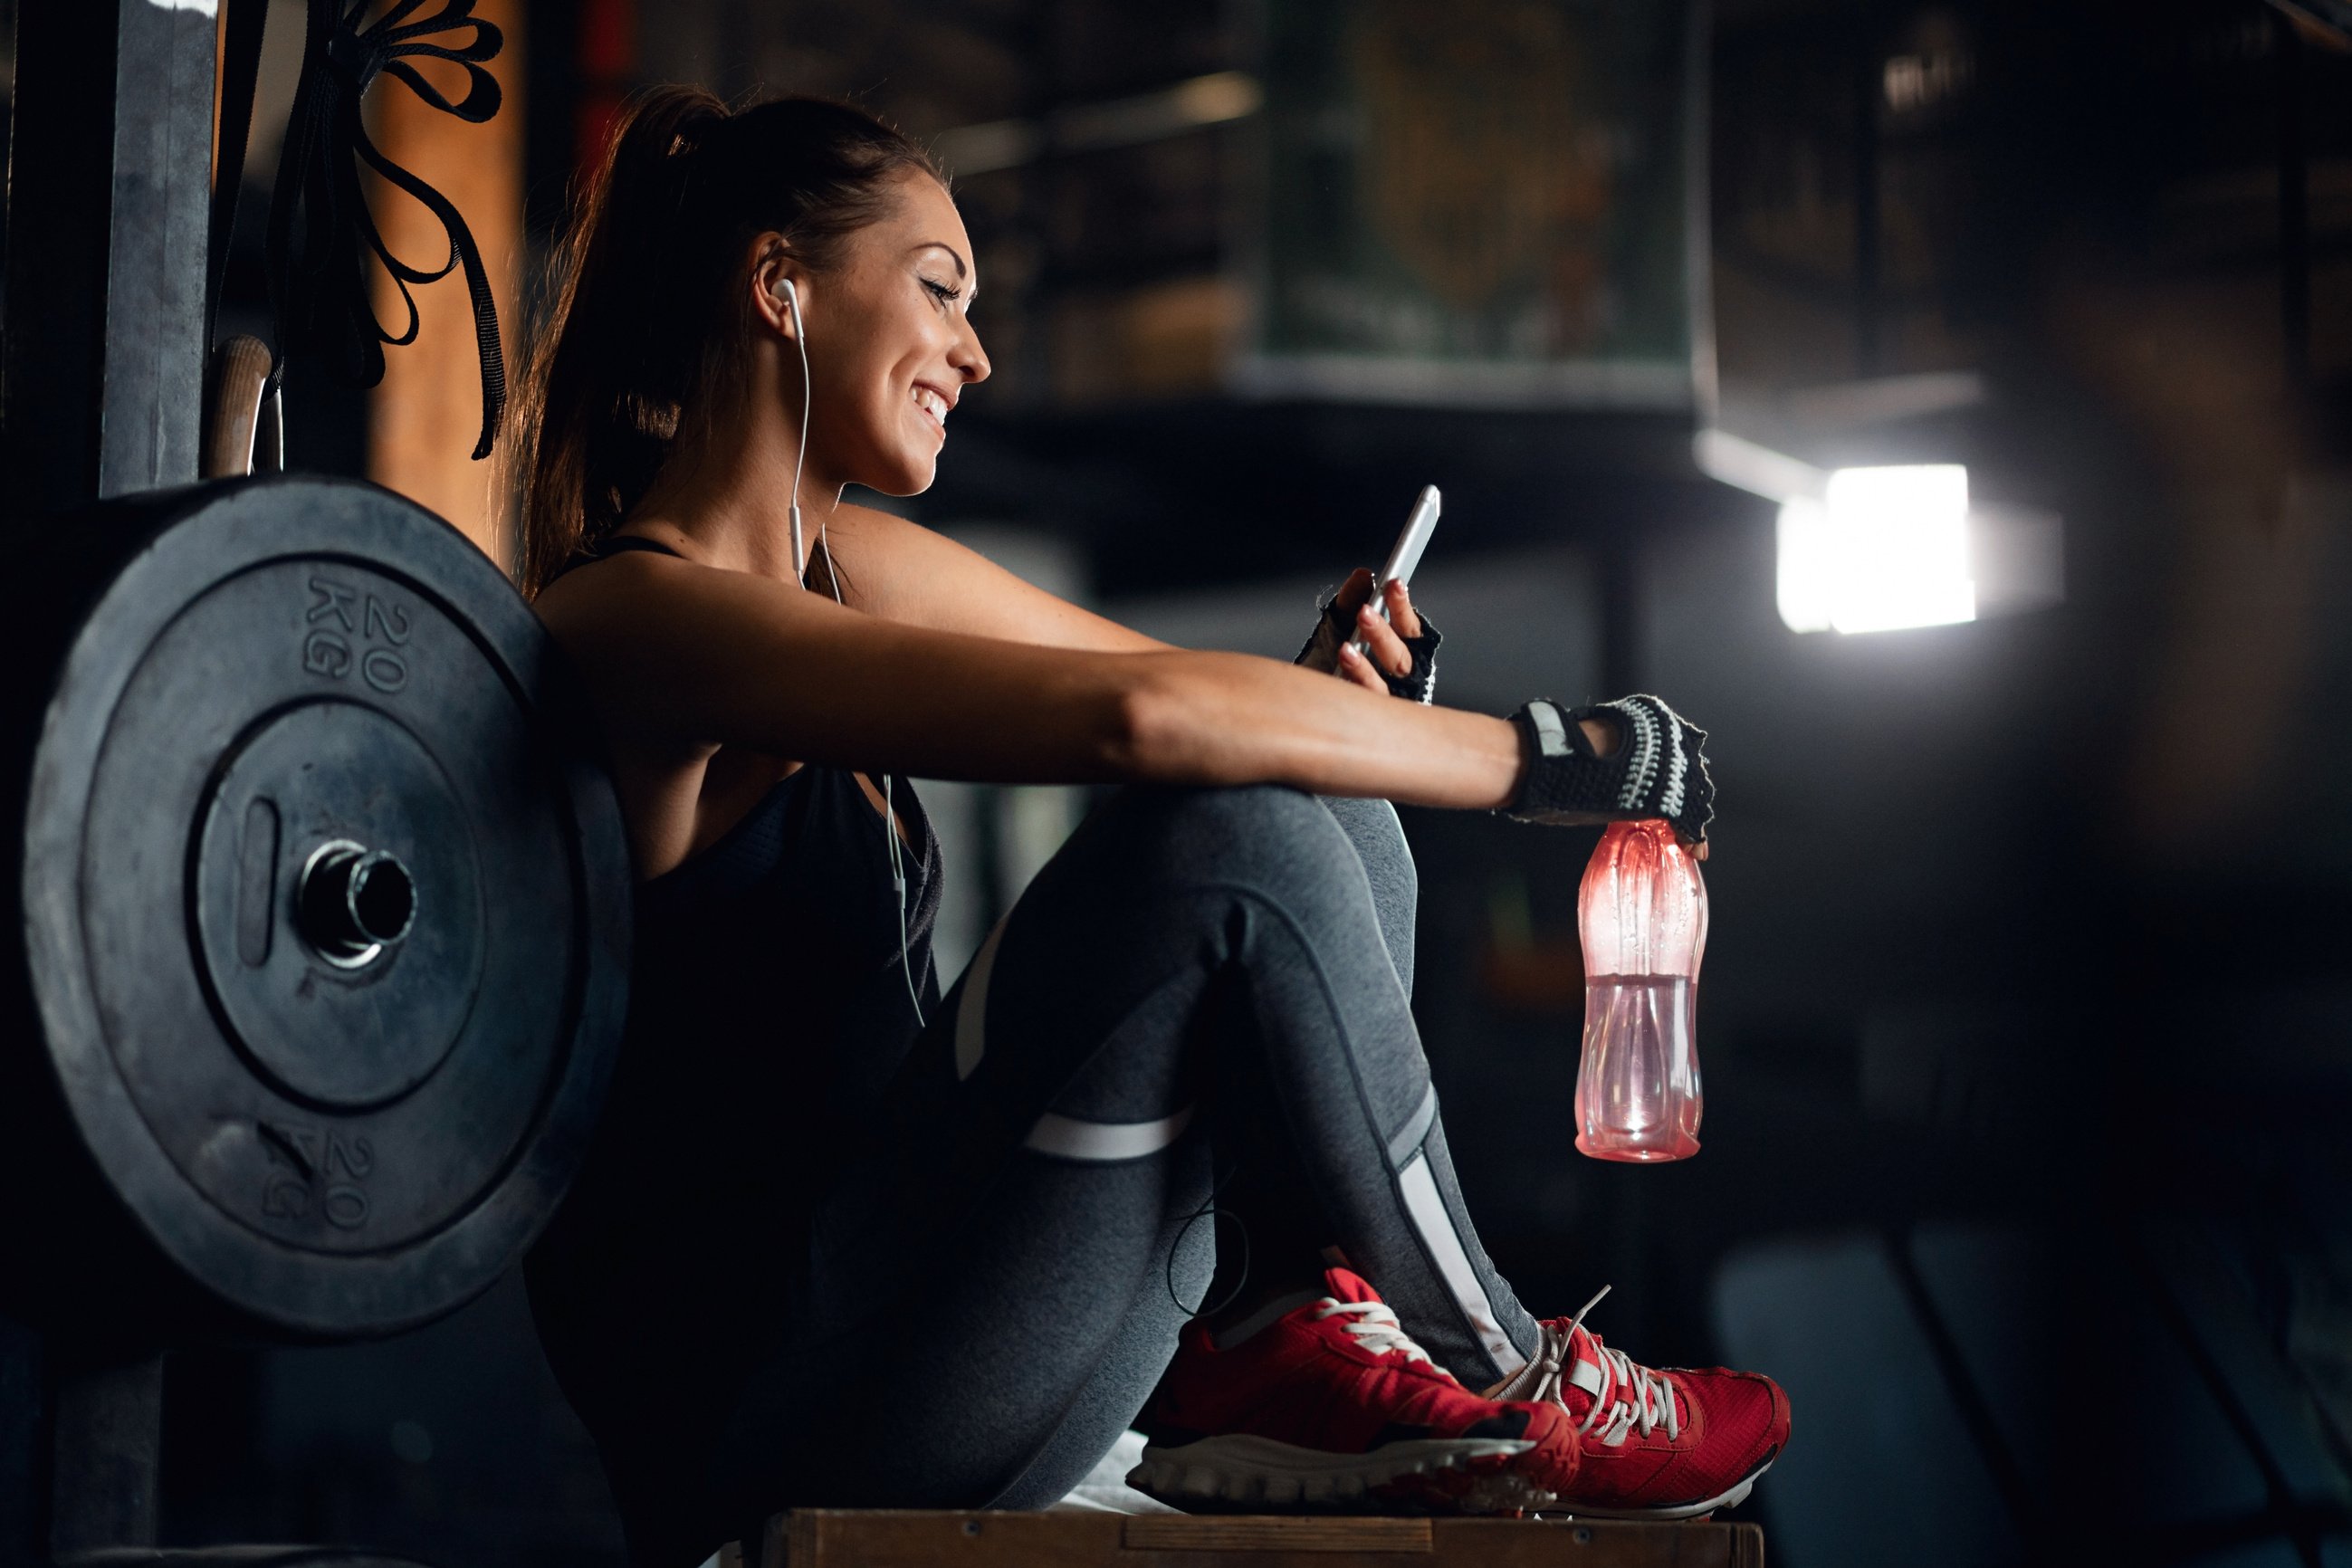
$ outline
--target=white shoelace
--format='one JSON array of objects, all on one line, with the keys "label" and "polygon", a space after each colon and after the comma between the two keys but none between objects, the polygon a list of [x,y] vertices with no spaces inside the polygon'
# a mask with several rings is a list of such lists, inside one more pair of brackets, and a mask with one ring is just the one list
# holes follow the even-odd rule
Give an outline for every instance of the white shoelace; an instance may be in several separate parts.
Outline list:
[{"label": "white shoelace", "polygon": [[[1633,1362],[1625,1353],[1607,1347],[1597,1335],[1588,1334],[1608,1383],[1593,1393],[1592,1406],[1579,1426],[1580,1436],[1590,1436],[1597,1426],[1603,1427],[1599,1440],[1608,1447],[1619,1446],[1636,1425],[1644,1437],[1663,1424],[1671,1440],[1679,1436],[1679,1415],[1672,1385],[1662,1373]],[[1566,1407],[1559,1390],[1564,1378],[1571,1375],[1574,1338],[1586,1315],[1608,1294],[1611,1287],[1605,1286],[1559,1331],[1545,1323],[1538,1363],[1541,1373],[1530,1399],[1556,1398]]]},{"label": "white shoelace", "polygon": [[1403,1352],[1411,1360],[1434,1366],[1428,1355],[1402,1329],[1392,1309],[1379,1301],[1342,1302],[1328,1298],[1321,1301],[1317,1315],[1318,1321],[1342,1315],[1351,1315],[1356,1321],[1343,1324],[1343,1330],[1373,1352]]}]

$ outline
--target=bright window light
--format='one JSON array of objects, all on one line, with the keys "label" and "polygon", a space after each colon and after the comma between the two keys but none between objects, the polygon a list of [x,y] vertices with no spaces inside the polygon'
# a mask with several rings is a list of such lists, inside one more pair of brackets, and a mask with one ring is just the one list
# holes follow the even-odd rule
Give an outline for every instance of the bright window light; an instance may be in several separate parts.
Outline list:
[{"label": "bright window light", "polygon": [[1969,553],[1967,469],[1956,464],[1837,469],[1828,477],[1822,500],[1801,497],[1785,502],[1780,514],[1778,542],[1778,603],[1782,619],[1792,630],[1855,633],[1974,621],[1978,606]]}]

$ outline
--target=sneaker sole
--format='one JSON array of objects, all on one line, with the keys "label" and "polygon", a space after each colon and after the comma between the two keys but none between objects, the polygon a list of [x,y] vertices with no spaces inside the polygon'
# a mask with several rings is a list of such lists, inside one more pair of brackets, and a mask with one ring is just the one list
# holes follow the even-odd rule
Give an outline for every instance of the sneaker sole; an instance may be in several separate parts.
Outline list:
[{"label": "sneaker sole", "polygon": [[1568,1500],[1552,1504],[1547,1511],[1556,1517],[1636,1521],[1674,1521],[1694,1519],[1718,1510],[1734,1507],[1746,1500],[1759,1478],[1769,1468],[1773,1461],[1769,1458],[1723,1493],[1698,1502],[1658,1508],[1613,1508],[1579,1505]]},{"label": "sneaker sole", "polygon": [[1308,1449],[1250,1435],[1227,1435],[1170,1448],[1149,1444],[1127,1479],[1129,1486],[1189,1512],[1257,1509],[1377,1510],[1484,1514],[1529,1510],[1554,1503],[1555,1495],[1514,1471],[1515,1460],[1536,1445],[1523,1439],[1419,1439],[1393,1442],[1365,1455],[1348,1455]]}]

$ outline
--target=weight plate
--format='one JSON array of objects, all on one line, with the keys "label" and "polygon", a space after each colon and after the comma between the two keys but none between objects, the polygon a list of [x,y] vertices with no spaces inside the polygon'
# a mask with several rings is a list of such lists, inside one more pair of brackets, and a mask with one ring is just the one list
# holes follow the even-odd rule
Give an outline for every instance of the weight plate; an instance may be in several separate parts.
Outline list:
[{"label": "weight plate", "polygon": [[[461,792],[417,734],[379,710],[359,702],[303,701],[258,720],[205,785],[192,875],[200,977],[234,1044],[282,1090],[318,1106],[355,1110],[389,1101],[418,1087],[448,1055],[480,992],[485,942],[479,858]],[[136,819],[121,837],[94,832],[86,887],[106,886],[105,862],[121,863],[140,837]],[[240,593],[209,595],[205,607],[216,616],[236,599],[282,588],[259,573],[239,581]],[[127,760],[143,753],[120,721],[108,753]],[[373,857],[381,866],[354,897],[352,874]],[[206,617],[189,614],[173,637],[202,636]],[[100,799],[125,799],[101,780]]]},{"label": "weight plate", "polygon": [[614,799],[551,708],[562,681],[544,629],[488,560],[447,524],[373,486],[276,478],[209,488],[120,509],[138,519],[86,603],[59,631],[64,652],[27,760],[22,888],[29,996],[63,1109],[103,1183],[172,1268],[243,1317],[278,1332],[331,1337],[391,1331],[445,1312],[488,1284],[536,1235],[579,1162],[608,1076],[625,1002],[629,873]]}]

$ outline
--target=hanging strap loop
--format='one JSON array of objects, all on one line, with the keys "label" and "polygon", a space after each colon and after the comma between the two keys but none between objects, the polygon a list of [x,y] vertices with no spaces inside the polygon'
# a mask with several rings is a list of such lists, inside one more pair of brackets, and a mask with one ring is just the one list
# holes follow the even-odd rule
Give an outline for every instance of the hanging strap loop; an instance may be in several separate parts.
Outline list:
[{"label": "hanging strap loop", "polygon": [[227,8],[223,43],[215,167],[209,227],[205,331],[205,349],[210,354],[216,336],[218,311],[236,226],[268,11],[268,0],[226,0]]}]

